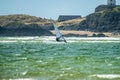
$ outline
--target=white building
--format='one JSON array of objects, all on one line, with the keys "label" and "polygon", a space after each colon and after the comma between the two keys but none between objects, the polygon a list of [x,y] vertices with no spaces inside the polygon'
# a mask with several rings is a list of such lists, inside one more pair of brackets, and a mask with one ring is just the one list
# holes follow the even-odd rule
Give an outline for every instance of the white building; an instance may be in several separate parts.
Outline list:
[{"label": "white building", "polygon": [[107,0],[107,5],[114,6],[116,5],[116,0]]}]

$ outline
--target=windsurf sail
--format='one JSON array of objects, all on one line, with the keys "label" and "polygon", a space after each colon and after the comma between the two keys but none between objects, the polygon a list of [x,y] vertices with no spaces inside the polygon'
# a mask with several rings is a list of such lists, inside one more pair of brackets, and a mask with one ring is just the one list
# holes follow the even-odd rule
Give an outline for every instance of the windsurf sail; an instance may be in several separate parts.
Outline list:
[{"label": "windsurf sail", "polygon": [[54,22],[52,22],[56,33],[56,41],[59,42],[66,42],[66,41],[63,35],[62,35],[57,27]]}]

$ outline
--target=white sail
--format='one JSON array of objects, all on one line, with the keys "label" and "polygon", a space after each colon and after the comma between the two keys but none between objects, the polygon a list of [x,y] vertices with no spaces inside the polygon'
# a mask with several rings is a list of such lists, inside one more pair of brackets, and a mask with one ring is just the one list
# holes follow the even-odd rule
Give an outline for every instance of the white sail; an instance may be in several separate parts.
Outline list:
[{"label": "white sail", "polygon": [[58,29],[54,22],[52,22],[56,33],[56,41],[61,42],[61,41],[66,42],[66,41],[63,36]]}]

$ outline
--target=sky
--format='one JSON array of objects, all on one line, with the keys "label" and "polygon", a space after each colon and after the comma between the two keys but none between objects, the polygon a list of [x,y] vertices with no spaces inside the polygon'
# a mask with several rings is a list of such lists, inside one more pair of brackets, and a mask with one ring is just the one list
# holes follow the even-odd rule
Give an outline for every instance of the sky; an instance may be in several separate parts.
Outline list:
[{"label": "sky", "polygon": [[[87,16],[89,14],[94,12],[96,7],[97,7],[98,5],[107,4],[107,0],[0,0],[0,15],[18,14],[27,14],[32,16],[36,16],[38,17],[50,19],[51,18],[57,20],[59,15],[81,15],[83,17]],[[120,5],[120,0],[117,0],[117,5]]]}]

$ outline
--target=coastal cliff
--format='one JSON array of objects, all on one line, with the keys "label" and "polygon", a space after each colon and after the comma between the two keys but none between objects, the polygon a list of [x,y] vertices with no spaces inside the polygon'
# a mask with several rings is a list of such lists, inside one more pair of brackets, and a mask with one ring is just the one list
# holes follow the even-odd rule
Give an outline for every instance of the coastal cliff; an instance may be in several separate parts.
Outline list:
[{"label": "coastal cliff", "polygon": [[93,13],[87,16],[86,19],[86,26],[89,28],[87,29],[91,31],[106,32],[120,32],[120,6],[114,6],[112,7],[110,6],[101,5],[99,6],[95,9],[95,13]]},{"label": "coastal cliff", "polygon": [[14,15],[0,16],[0,36],[48,36],[53,35],[50,31],[46,29],[48,26],[50,28],[48,24],[47,27],[46,26],[48,20],[46,19],[39,18],[34,16],[25,15],[21,14],[17,15]]}]

